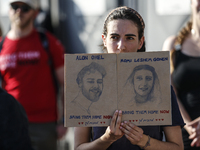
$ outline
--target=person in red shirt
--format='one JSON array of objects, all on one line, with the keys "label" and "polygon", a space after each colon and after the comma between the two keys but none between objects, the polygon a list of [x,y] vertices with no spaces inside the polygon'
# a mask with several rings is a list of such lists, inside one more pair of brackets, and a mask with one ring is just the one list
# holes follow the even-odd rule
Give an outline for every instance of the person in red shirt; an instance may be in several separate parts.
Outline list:
[{"label": "person in red shirt", "polygon": [[[63,124],[57,124],[58,115],[57,110],[56,91],[51,69],[49,62],[49,57],[47,52],[43,46],[38,31],[34,27],[34,20],[37,16],[39,4],[37,0],[10,0],[10,5],[9,16],[11,24],[11,28],[4,40],[4,41],[0,55],[0,71],[2,78],[2,86],[6,91],[17,99],[22,105],[24,107],[28,117],[29,123],[29,131],[33,147],[38,150],[55,150],[57,146],[56,143],[58,137],[62,137],[66,132],[67,128],[63,128]],[[64,49],[60,42],[52,35],[46,31],[45,33],[48,40],[51,57],[56,76],[59,82],[63,87],[64,83]]]}]

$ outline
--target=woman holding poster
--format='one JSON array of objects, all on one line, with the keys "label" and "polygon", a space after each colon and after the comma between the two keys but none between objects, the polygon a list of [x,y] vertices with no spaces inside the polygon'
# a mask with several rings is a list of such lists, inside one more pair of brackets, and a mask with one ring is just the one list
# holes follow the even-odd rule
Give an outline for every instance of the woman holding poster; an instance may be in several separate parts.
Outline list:
[{"label": "woman holding poster", "polygon": [[[181,127],[184,123],[180,114],[176,100],[175,96],[172,89],[172,126],[145,126],[139,127],[132,123],[126,121],[122,122],[122,110],[116,110],[113,116],[111,121],[110,126],[106,127],[75,127],[75,149],[78,150],[118,150],[139,150],[143,149],[154,150],[183,150],[183,143],[181,137]],[[144,31],[145,25],[143,20],[141,16],[134,10],[128,7],[124,6],[115,9],[110,12],[107,17],[104,24],[104,28],[102,36],[104,49],[107,53],[137,52],[145,52]],[[164,131],[166,138],[166,142],[162,141],[163,133]]]},{"label": "woman holding poster", "polygon": [[164,41],[163,50],[170,50],[171,58],[172,62],[171,63],[171,74],[173,86],[175,89],[179,104],[180,109],[183,117],[186,124],[182,129],[182,133],[184,145],[185,150],[199,150],[200,144],[200,91],[200,77],[199,79],[200,73],[200,36],[200,0],[191,0],[191,6],[192,14],[190,19],[187,23],[179,32],[177,36],[171,36]]}]

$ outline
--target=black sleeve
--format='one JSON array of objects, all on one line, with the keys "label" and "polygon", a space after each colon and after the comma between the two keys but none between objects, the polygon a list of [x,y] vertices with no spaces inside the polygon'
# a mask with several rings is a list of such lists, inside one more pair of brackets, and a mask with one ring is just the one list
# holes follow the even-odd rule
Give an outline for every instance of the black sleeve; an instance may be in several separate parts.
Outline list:
[{"label": "black sleeve", "polygon": [[26,114],[24,109],[20,103],[19,105],[19,102],[15,100],[15,98],[10,95],[2,90],[1,88],[0,91],[0,138],[0,149],[13,150],[32,150],[31,145],[31,144],[28,132],[28,122]]}]

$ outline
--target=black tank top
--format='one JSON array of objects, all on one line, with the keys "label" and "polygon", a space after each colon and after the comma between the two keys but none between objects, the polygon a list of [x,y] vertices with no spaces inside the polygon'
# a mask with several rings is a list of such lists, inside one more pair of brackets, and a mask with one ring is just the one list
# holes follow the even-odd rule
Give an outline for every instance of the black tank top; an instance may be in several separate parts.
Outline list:
[{"label": "black tank top", "polygon": [[190,56],[184,54],[179,50],[180,51],[176,51],[176,56],[175,69],[172,75],[172,78],[174,85],[177,90],[178,97],[180,101],[181,101],[192,120],[200,116],[200,57],[196,57]]}]

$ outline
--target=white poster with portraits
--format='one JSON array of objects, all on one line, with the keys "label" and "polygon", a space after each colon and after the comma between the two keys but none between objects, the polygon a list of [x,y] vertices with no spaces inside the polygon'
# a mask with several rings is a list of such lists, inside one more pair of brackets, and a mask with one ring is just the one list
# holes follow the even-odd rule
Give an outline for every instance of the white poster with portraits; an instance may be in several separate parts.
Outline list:
[{"label": "white poster with portraits", "polygon": [[74,127],[108,126],[116,109],[122,110],[122,119],[141,126],[146,125],[171,125],[171,101],[169,56],[169,52],[142,52],[140,53],[131,53],[109,54],[65,54],[65,86],[64,90],[65,100],[64,106],[65,110],[65,126],[70,127],[70,126]]}]

